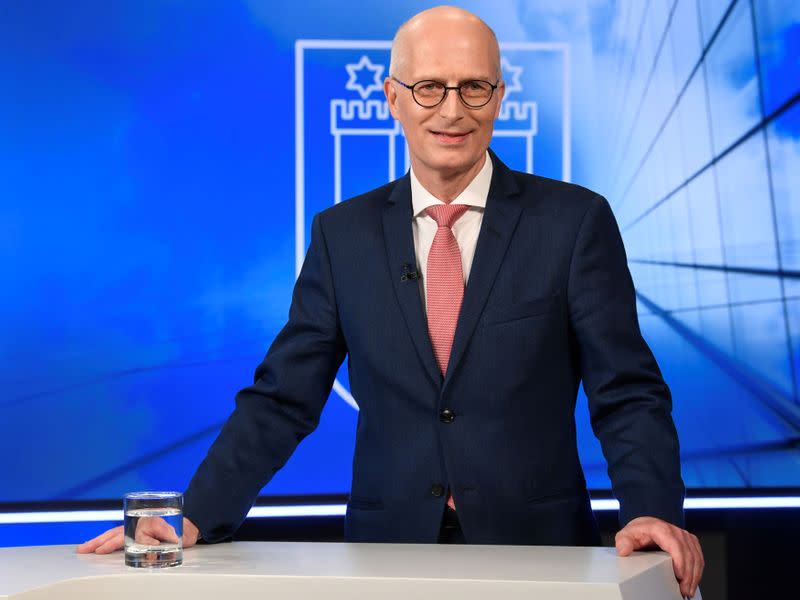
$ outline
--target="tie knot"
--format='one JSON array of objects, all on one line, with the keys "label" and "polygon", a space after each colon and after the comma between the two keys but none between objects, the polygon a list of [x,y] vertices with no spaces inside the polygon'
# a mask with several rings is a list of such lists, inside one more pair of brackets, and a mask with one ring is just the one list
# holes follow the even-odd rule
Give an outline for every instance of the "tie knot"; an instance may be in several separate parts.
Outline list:
[{"label": "tie knot", "polygon": [[462,204],[455,205],[451,204],[433,205],[425,210],[427,214],[434,219],[439,227],[451,228],[455,221],[467,211],[470,206]]}]

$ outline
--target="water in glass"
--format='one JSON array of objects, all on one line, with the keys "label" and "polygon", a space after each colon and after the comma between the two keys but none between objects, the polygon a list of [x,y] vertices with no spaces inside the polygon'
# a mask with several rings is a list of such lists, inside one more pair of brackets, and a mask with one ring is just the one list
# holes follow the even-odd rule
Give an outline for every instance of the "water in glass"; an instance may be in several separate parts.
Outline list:
[{"label": "water in glass", "polygon": [[124,527],[125,561],[127,565],[135,567],[161,567],[176,566],[182,564],[182,537],[183,529],[182,506],[182,495],[177,492],[137,492],[124,495]]}]

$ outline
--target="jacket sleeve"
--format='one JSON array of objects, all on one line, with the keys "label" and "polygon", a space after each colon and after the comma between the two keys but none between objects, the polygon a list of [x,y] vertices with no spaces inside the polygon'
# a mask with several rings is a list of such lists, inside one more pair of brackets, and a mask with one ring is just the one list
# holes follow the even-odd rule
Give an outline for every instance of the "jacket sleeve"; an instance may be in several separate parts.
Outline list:
[{"label": "jacket sleeve", "polygon": [[285,463],[299,443],[316,428],[337,371],[345,356],[346,349],[339,323],[327,249],[320,218],[318,214],[313,221],[310,247],[294,288],[288,321],[271,345],[266,356],[255,372],[254,384],[240,391],[235,398],[235,408],[191,480],[184,496],[184,513],[200,530],[203,539],[209,542],[219,541],[232,535],[241,524],[260,490]]},{"label": "jacket sleeve", "polygon": [[637,318],[635,294],[619,229],[607,201],[595,195],[579,227],[570,266],[568,289],[570,319],[578,345],[583,383],[588,399],[591,424],[606,459],[614,495],[620,502],[619,520],[621,527],[637,516],[654,516],[682,527],[684,523],[683,504],[685,490],[680,471],[679,441],[671,414],[672,406],[671,395],[651,352],[641,335]]}]

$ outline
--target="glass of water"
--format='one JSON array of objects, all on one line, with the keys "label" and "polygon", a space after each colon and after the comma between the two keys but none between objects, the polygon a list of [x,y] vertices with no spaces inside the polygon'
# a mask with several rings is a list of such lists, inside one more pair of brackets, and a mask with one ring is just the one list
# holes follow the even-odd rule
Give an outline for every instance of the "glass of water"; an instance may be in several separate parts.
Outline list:
[{"label": "glass of water", "polygon": [[126,565],[136,567],[165,567],[181,565],[183,556],[182,545],[183,522],[182,513],[183,498],[181,492],[154,491],[150,492],[132,492],[124,495],[124,549]]}]

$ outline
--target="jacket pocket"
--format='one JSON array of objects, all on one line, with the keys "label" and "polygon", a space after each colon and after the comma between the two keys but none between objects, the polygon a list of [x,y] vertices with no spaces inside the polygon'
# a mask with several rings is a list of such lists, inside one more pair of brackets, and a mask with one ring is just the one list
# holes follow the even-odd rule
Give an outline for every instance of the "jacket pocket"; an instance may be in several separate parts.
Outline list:
[{"label": "jacket pocket", "polygon": [[560,296],[553,296],[541,298],[500,306],[487,311],[485,324],[489,325],[510,322],[557,311],[560,307]]}]

